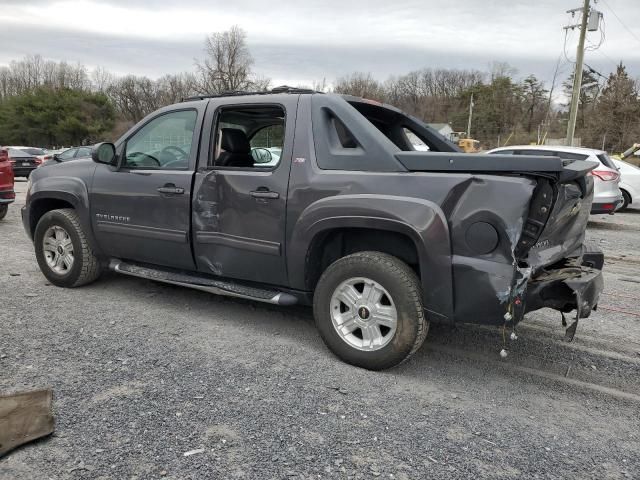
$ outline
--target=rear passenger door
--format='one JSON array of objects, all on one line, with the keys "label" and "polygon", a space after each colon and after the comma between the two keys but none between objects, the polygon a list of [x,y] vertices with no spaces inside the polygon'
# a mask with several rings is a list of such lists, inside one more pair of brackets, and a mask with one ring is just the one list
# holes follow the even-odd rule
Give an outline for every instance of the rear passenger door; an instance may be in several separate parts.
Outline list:
[{"label": "rear passenger door", "polygon": [[274,285],[288,285],[285,258],[285,224],[288,187],[298,95],[271,95],[263,103],[255,104],[255,99],[235,99],[231,97],[212,100],[207,113],[199,164],[194,183],[193,210],[194,251],[198,271],[235,279],[254,281]]}]

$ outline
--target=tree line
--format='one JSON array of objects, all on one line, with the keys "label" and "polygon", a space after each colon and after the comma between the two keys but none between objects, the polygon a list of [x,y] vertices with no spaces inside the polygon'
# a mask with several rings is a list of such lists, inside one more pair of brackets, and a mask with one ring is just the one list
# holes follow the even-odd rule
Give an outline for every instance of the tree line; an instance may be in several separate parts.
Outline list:
[{"label": "tree line", "polygon": [[[90,70],[83,65],[49,61],[37,55],[27,57],[0,69],[0,144],[24,144],[45,146],[90,143],[107,138],[115,138],[152,111],[191,96],[237,91],[264,91],[270,87],[270,80],[257,75],[253,68],[254,62],[246,40],[246,33],[237,26],[227,31],[214,33],[205,39],[202,59],[196,60],[193,71],[165,75],[157,79],[132,75],[117,77],[102,67]],[[334,80],[329,88],[325,79],[309,86],[316,89],[360,96],[392,104],[429,123],[448,123],[457,133],[468,130],[469,108],[473,107],[470,136],[481,141],[484,148],[521,143],[542,143],[547,138],[561,138],[566,134],[567,110],[554,102],[554,86],[547,86],[534,75],[518,78],[514,69],[503,63],[495,63],[487,70],[424,68],[381,80],[366,72],[351,73]],[[590,69],[584,71],[576,136],[581,137],[583,145],[617,152],[640,140],[640,82],[629,76],[622,64],[605,79]],[[564,97],[571,96],[572,77],[563,83]]]}]

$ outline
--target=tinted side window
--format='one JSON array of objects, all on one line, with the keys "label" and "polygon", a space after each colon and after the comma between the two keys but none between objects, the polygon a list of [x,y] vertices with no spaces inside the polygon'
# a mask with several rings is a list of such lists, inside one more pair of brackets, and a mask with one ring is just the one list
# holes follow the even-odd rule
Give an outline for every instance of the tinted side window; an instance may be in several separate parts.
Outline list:
[{"label": "tinted side window", "polygon": [[187,169],[189,161],[197,116],[197,112],[193,110],[185,110],[167,113],[155,118],[145,125],[128,139],[126,146],[126,154],[124,166],[128,168],[161,169]]},{"label": "tinted side window", "polygon": [[77,149],[73,148],[65,151],[59,154],[58,157],[61,161],[68,160],[74,158],[75,155],[77,151]]},{"label": "tinted side window", "polygon": [[77,159],[79,157],[87,157],[91,155],[91,148],[89,147],[81,147],[80,149],[79,147],[76,155]]},{"label": "tinted side window", "polygon": [[240,169],[263,168],[274,168],[279,164],[284,146],[285,118],[285,111],[281,106],[225,106],[220,109],[214,134],[214,149],[212,157],[213,166],[218,167]]}]

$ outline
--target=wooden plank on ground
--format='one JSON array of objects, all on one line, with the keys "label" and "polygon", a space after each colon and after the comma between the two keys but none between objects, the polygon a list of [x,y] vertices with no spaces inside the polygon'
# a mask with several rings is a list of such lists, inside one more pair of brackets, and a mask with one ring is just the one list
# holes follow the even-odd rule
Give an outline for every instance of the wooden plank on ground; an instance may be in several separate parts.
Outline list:
[{"label": "wooden plank on ground", "polygon": [[52,393],[50,389],[6,395],[0,395],[0,457],[16,447],[53,433],[54,429],[54,419],[52,413]]}]

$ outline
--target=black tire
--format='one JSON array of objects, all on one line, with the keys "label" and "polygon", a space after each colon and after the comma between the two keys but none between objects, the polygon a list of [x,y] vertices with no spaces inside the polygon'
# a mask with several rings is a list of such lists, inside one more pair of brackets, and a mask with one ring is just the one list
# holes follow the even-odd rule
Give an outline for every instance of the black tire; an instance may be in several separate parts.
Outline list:
[{"label": "black tire", "polygon": [[623,198],[623,202],[621,206],[618,210],[618,211],[622,211],[626,210],[631,203],[631,198],[629,193],[624,190],[621,190]]},{"label": "black tire", "polygon": [[[101,275],[101,265],[89,243],[83,230],[77,213],[72,209],[51,210],[41,217],[36,227],[34,235],[34,243],[37,262],[43,274],[53,285],[70,288],[84,285],[93,282]],[[49,266],[46,259],[43,244],[44,236],[48,229],[56,226],[60,227],[66,231],[72,243],[74,258],[72,266],[64,273],[58,273]]]},{"label": "black tire", "polygon": [[[316,287],[313,306],[316,325],[325,343],[334,354],[347,363],[371,370],[383,370],[400,364],[407,360],[419,349],[427,335],[429,325],[423,309],[421,284],[415,272],[406,264],[394,256],[379,252],[368,251],[356,253],[342,258],[330,265],[323,273]],[[382,286],[388,292],[397,311],[397,324],[395,332],[389,343],[377,350],[371,351],[360,350],[351,345],[340,336],[334,327],[331,314],[331,300],[335,290],[345,281],[356,276],[370,279]]]},{"label": "black tire", "polygon": [[6,217],[8,210],[8,206],[7,204],[4,204],[0,205],[0,220],[2,220]]}]

